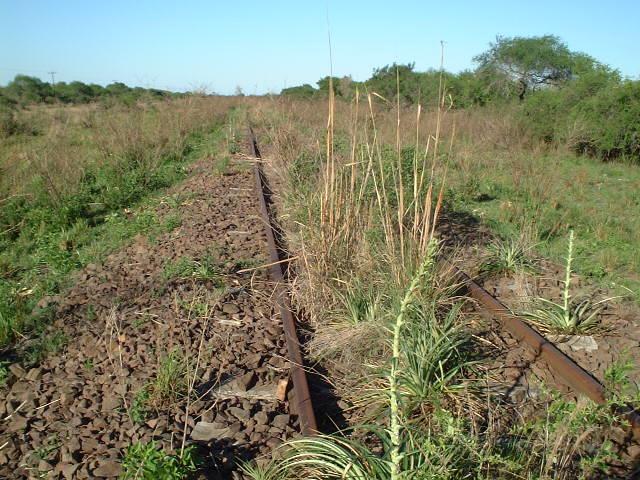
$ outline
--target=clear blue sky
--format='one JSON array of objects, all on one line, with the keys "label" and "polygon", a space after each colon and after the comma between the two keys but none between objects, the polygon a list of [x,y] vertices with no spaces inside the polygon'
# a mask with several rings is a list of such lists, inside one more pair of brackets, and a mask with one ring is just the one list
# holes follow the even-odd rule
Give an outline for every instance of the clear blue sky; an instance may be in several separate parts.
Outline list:
[{"label": "clear blue sky", "polygon": [[104,84],[117,80],[133,85],[181,90],[204,87],[219,93],[231,93],[238,85],[247,93],[277,92],[284,86],[312,83],[329,73],[329,51],[327,37],[327,11],[333,46],[333,70],[336,75],[350,74],[357,80],[368,78],[373,68],[394,62],[415,62],[418,70],[439,66],[440,40],[446,41],[445,67],[453,72],[472,67],[471,57],[484,50],[497,34],[530,36],[551,33],[564,39],[571,49],[586,52],[633,78],[640,77],[640,0],[579,1],[545,0],[530,2],[486,0],[476,1],[323,1],[143,0],[0,0],[0,84],[5,84],[20,72],[48,79],[47,71],[57,71],[56,81],[79,80]]}]

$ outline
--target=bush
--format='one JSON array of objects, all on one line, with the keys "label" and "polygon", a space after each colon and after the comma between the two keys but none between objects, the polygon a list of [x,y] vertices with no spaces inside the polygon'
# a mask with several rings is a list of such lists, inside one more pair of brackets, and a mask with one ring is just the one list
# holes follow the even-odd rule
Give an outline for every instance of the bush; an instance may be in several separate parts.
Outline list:
[{"label": "bush", "polygon": [[561,89],[549,89],[537,92],[528,96],[523,105],[522,118],[525,126],[533,136],[546,142],[565,145],[575,152],[597,156],[605,161],[620,157],[628,157],[640,163],[640,81],[620,81],[616,72],[600,71],[587,74],[571,82]]},{"label": "bush", "polygon": [[9,136],[15,133],[18,129],[18,125],[15,118],[14,110],[7,106],[0,105],[0,138],[4,138]]},{"label": "bush", "polygon": [[605,160],[609,160],[619,157],[630,157],[635,163],[640,163],[640,81],[627,81],[612,88],[602,89],[594,96],[576,106],[570,116],[570,121],[582,127],[572,140],[572,147],[581,152],[594,154]]},{"label": "bush", "polygon": [[189,447],[184,450],[181,455],[169,455],[163,452],[155,442],[144,444],[139,442],[130,446],[127,451],[122,463],[123,471],[121,478],[125,479],[156,480],[180,480],[196,470],[196,462],[194,456],[194,447]]}]

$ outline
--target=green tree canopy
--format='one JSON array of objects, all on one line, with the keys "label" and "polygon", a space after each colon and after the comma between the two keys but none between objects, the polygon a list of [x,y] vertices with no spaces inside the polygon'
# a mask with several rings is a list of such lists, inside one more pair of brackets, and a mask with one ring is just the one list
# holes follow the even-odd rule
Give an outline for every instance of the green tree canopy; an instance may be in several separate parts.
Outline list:
[{"label": "green tree canopy", "polygon": [[481,76],[490,77],[494,87],[506,92],[515,86],[517,95],[522,100],[527,92],[546,86],[558,86],[580,74],[594,69],[598,62],[586,54],[571,51],[557,36],[551,35],[532,37],[497,37],[495,42],[490,44],[489,50],[474,57],[474,61],[478,63],[478,72]]},{"label": "green tree canopy", "polygon": [[16,101],[24,104],[29,103],[41,102],[43,101],[52,95],[51,85],[42,81],[38,78],[25,75],[16,75],[14,79],[7,86],[4,90],[4,94],[8,97]]}]

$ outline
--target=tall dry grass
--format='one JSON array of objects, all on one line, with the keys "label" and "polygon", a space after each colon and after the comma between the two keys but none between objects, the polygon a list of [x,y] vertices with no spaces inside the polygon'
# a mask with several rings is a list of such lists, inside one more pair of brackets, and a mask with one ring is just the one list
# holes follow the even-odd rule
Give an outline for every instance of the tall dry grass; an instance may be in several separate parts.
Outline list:
[{"label": "tall dry grass", "polygon": [[12,196],[33,196],[42,194],[34,189],[42,189],[51,202],[56,203],[64,196],[73,192],[88,168],[97,169],[124,159],[142,166],[151,172],[156,167],[163,157],[183,154],[189,135],[209,126],[227,112],[235,100],[223,97],[189,97],[180,99],[137,104],[132,106],[116,105],[108,108],[98,105],[89,105],[77,107],[61,107],[37,106],[22,112],[20,121],[28,123],[35,134],[18,135],[4,141],[0,149],[0,201]]},{"label": "tall dry grass", "polygon": [[322,436],[287,443],[283,460],[263,469],[246,469],[255,478],[401,478],[401,474],[417,474],[416,478],[575,478],[593,473],[610,453],[606,444],[591,451],[593,463],[583,462],[580,449],[557,447],[596,440],[610,420],[607,411],[580,407],[559,400],[540,406],[542,416],[530,425],[502,410],[490,393],[478,397],[478,375],[469,376],[474,364],[465,353],[472,347],[461,323],[459,305],[438,282],[430,262],[420,264],[433,244],[434,227],[441,209],[448,175],[475,172],[479,156],[535,148],[506,111],[454,111],[442,100],[437,111],[404,108],[367,91],[349,104],[328,98],[329,107],[316,101],[264,100],[254,102],[251,113],[267,138],[263,157],[279,180],[289,244],[301,261],[295,286],[295,299],[309,315],[314,331],[308,347],[313,358],[323,360],[339,396],[363,410],[362,417],[377,424],[366,439],[379,434],[376,452],[355,433],[346,437]]}]

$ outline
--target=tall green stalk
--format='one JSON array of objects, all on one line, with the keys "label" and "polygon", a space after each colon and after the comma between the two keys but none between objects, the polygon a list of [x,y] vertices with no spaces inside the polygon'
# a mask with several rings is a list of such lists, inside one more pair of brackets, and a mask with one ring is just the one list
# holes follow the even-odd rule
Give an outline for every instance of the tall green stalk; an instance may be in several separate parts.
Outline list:
[{"label": "tall green stalk", "polygon": [[568,254],[566,260],[565,279],[564,284],[563,295],[563,299],[564,315],[565,325],[569,325],[572,320],[569,306],[570,300],[570,293],[571,271],[573,256],[574,230],[571,230],[569,235]]},{"label": "tall green stalk", "polygon": [[432,271],[437,243],[436,239],[431,239],[425,256],[410,284],[401,303],[400,310],[396,318],[393,335],[393,353],[389,375],[390,395],[390,434],[391,448],[390,452],[391,466],[391,480],[399,480],[401,472],[401,464],[403,456],[400,452],[401,413],[400,408],[400,395],[398,387],[398,370],[400,354],[400,344],[402,336],[402,330],[407,312],[416,293],[427,276]]}]

